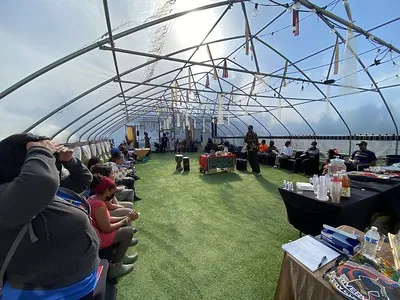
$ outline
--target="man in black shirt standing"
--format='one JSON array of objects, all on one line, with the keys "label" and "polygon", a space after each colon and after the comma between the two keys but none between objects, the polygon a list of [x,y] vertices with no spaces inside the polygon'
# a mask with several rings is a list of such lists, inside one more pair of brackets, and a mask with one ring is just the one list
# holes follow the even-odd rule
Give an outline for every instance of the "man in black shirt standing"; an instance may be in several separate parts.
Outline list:
[{"label": "man in black shirt standing", "polygon": [[252,169],[252,173],[256,176],[260,176],[261,175],[258,157],[258,138],[257,134],[253,131],[253,126],[251,125],[249,126],[248,127],[248,131],[244,139],[245,143],[247,143],[247,152],[248,160]]}]

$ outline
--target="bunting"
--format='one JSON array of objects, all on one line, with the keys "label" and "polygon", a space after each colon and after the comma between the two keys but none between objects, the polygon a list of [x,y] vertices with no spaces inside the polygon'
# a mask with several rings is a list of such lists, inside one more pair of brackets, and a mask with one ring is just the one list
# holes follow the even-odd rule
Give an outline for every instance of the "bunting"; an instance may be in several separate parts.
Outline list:
[{"label": "bunting", "polygon": [[299,34],[299,10],[293,10],[293,25],[292,29],[294,36],[298,36]]},{"label": "bunting", "polygon": [[334,75],[338,75],[339,71],[339,40],[337,36],[336,40],[335,49],[335,53],[334,70]]},{"label": "bunting", "polygon": [[208,88],[209,88],[210,84],[209,75],[207,72],[206,78],[206,82],[205,87]]},{"label": "bunting", "polygon": [[288,66],[288,62],[286,59],[285,64],[283,76],[283,80],[282,78],[283,82],[283,87],[286,87],[287,85],[286,81],[286,77]]},{"label": "bunting", "polygon": [[228,78],[227,62],[226,58],[225,60],[224,58],[223,69],[222,78]]},{"label": "bunting", "polygon": [[213,79],[216,80],[217,80],[218,77],[217,72],[213,59],[211,51],[209,45],[207,45],[207,49],[209,57],[213,66]]}]

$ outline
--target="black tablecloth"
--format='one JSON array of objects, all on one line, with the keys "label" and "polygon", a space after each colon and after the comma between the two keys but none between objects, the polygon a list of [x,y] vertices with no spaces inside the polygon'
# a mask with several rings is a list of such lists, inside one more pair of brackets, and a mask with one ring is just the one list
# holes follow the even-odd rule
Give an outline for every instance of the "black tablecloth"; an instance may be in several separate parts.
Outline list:
[{"label": "black tablecloth", "polygon": [[332,203],[330,200],[325,202],[317,199],[312,191],[304,191],[301,195],[291,191],[278,189],[284,201],[287,211],[289,222],[303,233],[316,235],[320,233],[323,224],[327,224],[336,227],[342,225],[348,225],[363,231],[370,224],[371,218],[375,212],[385,212],[395,218],[400,219],[400,201],[397,196],[400,191],[400,180],[390,180],[384,183],[378,182],[365,181],[365,179],[352,179],[351,184],[351,197],[348,199],[342,198],[341,203]]}]

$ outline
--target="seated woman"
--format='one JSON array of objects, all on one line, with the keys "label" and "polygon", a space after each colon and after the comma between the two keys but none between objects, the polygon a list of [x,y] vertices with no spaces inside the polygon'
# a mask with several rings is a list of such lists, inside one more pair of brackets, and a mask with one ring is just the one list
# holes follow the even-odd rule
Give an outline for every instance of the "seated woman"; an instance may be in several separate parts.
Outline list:
[{"label": "seated woman", "polygon": [[[107,207],[110,212],[111,216],[121,217],[122,216],[126,216],[132,211],[133,207],[133,203],[126,201],[118,201],[116,197],[112,197],[111,201],[106,202]],[[99,163],[91,167],[90,171],[94,174],[99,174],[108,178],[115,182],[114,172],[111,166]],[[117,188],[117,192],[114,194],[121,193],[120,198],[127,199],[133,201],[134,196],[134,192],[132,189],[128,189],[123,186]],[[90,195],[91,197],[93,194],[93,190]]]},{"label": "seated woman", "polygon": [[339,156],[339,151],[336,149],[329,149],[328,152],[328,158],[324,164],[322,168],[323,169],[322,174],[324,175],[328,173],[328,170],[331,159],[333,159],[336,157],[334,156]]},{"label": "seated woman", "polygon": [[[1,237],[0,260],[2,267],[6,269],[4,276],[3,299],[73,299],[90,298],[96,285],[99,260],[98,254],[100,241],[98,235],[92,226],[88,212],[67,200],[64,194],[75,195],[82,205],[88,204],[76,194],[85,190],[92,180],[92,176],[88,169],[77,159],[72,156],[73,151],[45,137],[25,133],[10,136],[0,142],[0,233]],[[69,171],[69,175],[61,178],[59,171],[63,167]],[[7,255],[11,258],[10,264],[5,263]],[[61,194],[58,190],[60,186],[65,188]],[[16,247],[11,247],[14,242]]]},{"label": "seated woman", "polygon": [[95,193],[95,195],[89,198],[88,201],[91,208],[92,226],[98,230],[100,238],[100,249],[106,248],[116,244],[116,253],[110,266],[108,277],[110,279],[126,275],[133,271],[133,263],[137,260],[138,256],[137,254],[131,256],[125,255],[132,242],[134,232],[133,228],[129,226],[130,222],[138,218],[138,213],[133,211],[125,217],[111,217],[107,207],[106,202],[110,201],[113,198],[117,188],[114,182],[108,178],[98,174],[94,174],[91,186],[92,189]]}]

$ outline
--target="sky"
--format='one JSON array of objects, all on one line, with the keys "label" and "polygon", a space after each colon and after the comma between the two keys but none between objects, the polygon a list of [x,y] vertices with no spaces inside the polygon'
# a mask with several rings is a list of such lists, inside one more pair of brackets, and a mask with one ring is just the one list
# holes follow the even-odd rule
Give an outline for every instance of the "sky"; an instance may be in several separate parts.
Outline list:
[{"label": "sky", "polygon": [[[232,72],[220,85],[212,79],[212,71],[209,67],[191,66],[202,103],[194,106],[205,110],[208,124],[211,116],[215,116],[216,93],[203,93],[206,73],[210,75],[210,88],[223,93],[223,116],[230,114],[230,124],[220,125],[221,133],[242,135],[248,124],[252,124],[260,135],[316,134],[324,135],[369,134],[392,134],[396,132],[392,119],[400,124],[400,112],[398,87],[382,89],[381,94],[375,92],[353,93],[357,88],[370,89],[372,81],[344,44],[340,44],[339,52],[339,74],[328,76],[339,84],[353,86],[349,88],[330,87],[287,80],[287,86],[280,88],[283,80],[269,77],[258,81],[253,93],[258,94],[257,101],[234,95],[232,102],[250,107],[228,105],[232,83],[249,93],[253,79],[251,74]],[[118,83],[111,80],[116,74],[111,52],[97,48],[69,61],[29,82],[0,100],[0,138],[23,131],[44,117],[45,121],[33,128],[32,132],[54,136],[61,141],[73,141],[91,139],[125,116]],[[47,0],[17,1],[6,0],[0,2],[0,37],[3,43],[0,59],[0,92],[40,69],[88,45],[101,40],[107,31],[102,0]],[[130,70],[152,59],[130,54],[116,53],[122,80],[136,82],[160,76],[149,83],[169,86],[169,81],[178,76],[178,87],[188,87],[188,69],[183,67],[182,59],[200,62],[210,60],[206,48],[201,46],[194,54],[195,46],[203,41],[208,42],[245,35],[245,24],[241,3],[234,3],[208,36],[210,29],[225,11],[226,6],[195,12],[131,34],[115,41],[116,48],[167,56],[177,51],[172,57],[180,62],[163,60],[135,71]],[[300,34],[296,38],[292,33],[292,13],[286,12],[257,36],[261,39],[253,42],[261,73],[282,75],[286,59],[293,63],[315,52],[335,44],[336,36],[317,15],[305,8],[300,11]],[[210,0],[120,0],[108,2],[114,34],[187,9],[219,2]],[[400,60],[397,53],[387,53],[386,48],[360,36],[347,44],[357,53],[379,87],[400,84]],[[369,1],[349,0],[354,23],[366,30],[399,17],[400,5],[398,0]],[[245,39],[238,38],[209,45],[216,65],[238,48],[228,63],[228,67],[256,70],[255,58],[246,55],[242,45]],[[287,76],[304,79],[306,75],[317,83],[326,79],[333,49],[331,49],[287,67]],[[133,122],[137,109],[150,110],[155,101],[148,102],[147,107],[140,106],[152,98],[171,99],[171,90],[123,83],[126,97],[136,97],[128,100]],[[271,2],[259,0],[258,16],[253,17],[254,2],[245,5],[252,34],[256,33],[283,11],[282,7],[262,6]],[[400,48],[399,25],[398,21],[373,31],[374,35]],[[333,4],[326,9],[347,20],[343,1],[315,0],[315,4],[322,6]],[[179,111],[184,116],[186,112],[200,123],[204,115],[181,105]],[[295,105],[303,101],[289,99],[285,97],[320,100],[301,105]],[[50,117],[46,116],[77,97],[75,101]],[[123,127],[113,135],[117,140],[124,136]],[[97,85],[102,86],[83,97],[78,96]],[[346,39],[346,29],[337,27],[337,31]],[[167,113],[161,108],[160,120],[167,120]],[[382,61],[379,66],[370,66],[376,57]],[[326,102],[327,93],[333,106]],[[279,90],[283,100],[276,98]],[[169,75],[158,76],[172,70]],[[190,98],[194,100],[194,94],[190,92]],[[192,47],[189,51],[180,51]]]}]

